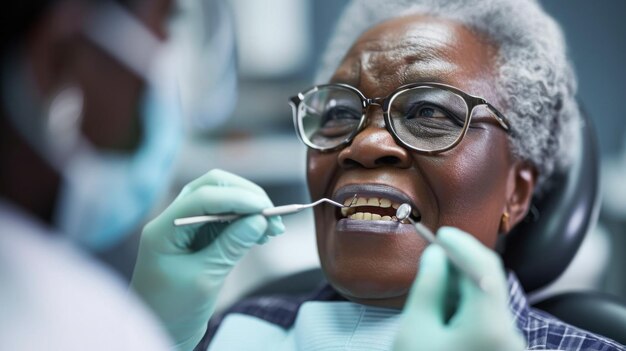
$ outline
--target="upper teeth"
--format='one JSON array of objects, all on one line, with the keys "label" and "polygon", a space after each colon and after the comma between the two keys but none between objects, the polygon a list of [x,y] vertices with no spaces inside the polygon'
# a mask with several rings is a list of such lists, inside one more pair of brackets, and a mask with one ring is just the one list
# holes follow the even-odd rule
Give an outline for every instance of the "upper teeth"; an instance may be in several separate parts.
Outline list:
[{"label": "upper teeth", "polygon": [[387,208],[391,206],[396,210],[400,204],[393,202],[389,199],[373,197],[369,198],[361,197],[357,197],[356,199],[352,198],[349,198],[344,201],[344,206],[350,206],[354,207],[363,206],[374,206],[378,207]]},{"label": "upper teeth", "polygon": [[[390,208],[397,209],[401,204],[385,198],[371,197],[357,197],[356,199],[352,198],[347,198],[344,202],[345,207],[341,208],[341,213],[343,217],[348,217],[352,219],[367,220],[385,220],[389,221],[398,219],[394,216],[388,216],[390,215],[381,216],[380,214],[374,213],[357,211],[355,208],[363,206],[367,206],[385,208]],[[413,209],[412,213],[414,217],[419,217],[419,212],[415,209]]]}]

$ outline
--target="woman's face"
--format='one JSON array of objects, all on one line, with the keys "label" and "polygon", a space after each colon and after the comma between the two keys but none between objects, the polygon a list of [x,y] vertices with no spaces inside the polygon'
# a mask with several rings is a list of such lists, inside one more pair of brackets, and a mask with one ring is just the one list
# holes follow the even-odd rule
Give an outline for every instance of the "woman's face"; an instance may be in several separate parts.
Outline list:
[{"label": "woman's face", "polygon": [[[506,133],[485,110],[475,111],[471,126],[461,143],[453,149],[436,155],[424,155],[413,152],[397,144],[385,128],[382,111],[379,106],[371,106],[368,111],[369,124],[356,136],[351,144],[340,150],[328,153],[308,150],[308,186],[312,198],[351,198],[355,193],[360,198],[365,198],[375,207],[409,200],[419,211],[422,223],[434,231],[442,226],[454,226],[472,234],[489,247],[494,247],[497,237],[503,229],[501,218],[512,201],[518,201],[519,163],[511,156]],[[439,82],[454,86],[468,93],[480,96],[502,109],[494,91],[496,48],[461,25],[450,21],[420,16],[411,16],[391,20],[374,27],[362,35],[350,50],[333,77],[331,82],[351,84],[370,98],[386,96],[402,85],[417,82]],[[345,297],[359,303],[390,307],[401,307],[416,275],[419,259],[426,244],[413,230],[410,225],[387,221],[370,221],[346,218],[332,206],[315,207],[315,217],[318,249],[322,266],[331,284]],[[524,201],[528,201],[529,195],[523,192]],[[379,210],[368,208],[374,213]]]}]

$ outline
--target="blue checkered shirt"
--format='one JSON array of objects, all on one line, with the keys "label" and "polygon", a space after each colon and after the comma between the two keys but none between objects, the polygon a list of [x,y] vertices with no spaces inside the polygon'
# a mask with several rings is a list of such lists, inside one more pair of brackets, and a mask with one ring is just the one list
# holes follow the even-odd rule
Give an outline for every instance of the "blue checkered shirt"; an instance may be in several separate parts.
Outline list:
[{"label": "blue checkered shirt", "polygon": [[509,273],[508,277],[509,293],[509,305],[514,317],[517,327],[525,337],[529,350],[546,350],[589,351],[593,350],[604,351],[622,351],[626,350],[623,346],[612,340],[575,327],[566,323],[547,313],[529,306],[524,292],[514,273]]},{"label": "blue checkered shirt", "polygon": [[[514,317],[516,325],[525,338],[529,350],[556,350],[579,351],[626,351],[625,347],[614,341],[567,324],[549,314],[529,306],[526,296],[515,274],[511,272],[508,274],[509,298],[509,305]],[[292,328],[300,306],[306,301],[346,301],[329,285],[327,284],[320,289],[311,294],[299,297],[287,296],[275,296],[250,298],[238,303],[220,315],[213,318],[209,323],[208,330],[200,344],[196,347],[195,351],[206,350],[211,340],[225,316],[231,313],[240,313],[256,317],[286,329]]]}]

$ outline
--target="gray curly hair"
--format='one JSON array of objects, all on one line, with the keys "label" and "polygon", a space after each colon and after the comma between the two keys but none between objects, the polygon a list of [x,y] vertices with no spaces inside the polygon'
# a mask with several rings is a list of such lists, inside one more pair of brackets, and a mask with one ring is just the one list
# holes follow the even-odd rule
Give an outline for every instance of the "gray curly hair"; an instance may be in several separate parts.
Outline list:
[{"label": "gray curly hair", "polygon": [[560,27],[541,7],[535,0],[483,0],[479,2],[462,0],[353,0],[346,8],[339,20],[322,60],[322,64],[316,76],[316,83],[327,82],[338,67],[349,48],[364,31],[387,19],[413,14],[424,14],[456,21],[479,33],[487,36],[499,48],[497,60],[497,91],[505,105],[501,109],[510,121],[511,127],[510,145],[514,155],[533,164],[539,173],[536,189],[538,194],[545,190],[546,182],[554,170],[566,166],[571,157],[565,143],[571,144],[574,130],[580,121],[580,112],[576,100],[577,82],[572,66],[567,58],[565,42]]}]

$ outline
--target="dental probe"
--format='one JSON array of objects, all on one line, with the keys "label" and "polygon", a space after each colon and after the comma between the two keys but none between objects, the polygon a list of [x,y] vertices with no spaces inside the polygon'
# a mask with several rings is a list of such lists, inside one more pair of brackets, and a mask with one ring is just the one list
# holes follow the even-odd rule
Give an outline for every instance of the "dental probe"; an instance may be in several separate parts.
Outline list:
[{"label": "dental probe", "polygon": [[351,207],[358,196],[355,194],[350,204],[346,206],[327,198],[323,198],[308,204],[292,204],[279,206],[268,208],[256,213],[250,213],[242,214],[230,213],[211,215],[207,215],[179,218],[174,220],[174,226],[181,226],[204,223],[217,222],[225,222],[232,221],[245,216],[257,214],[260,214],[266,217],[291,214],[299,212],[305,209],[313,207],[324,202],[328,203],[341,208],[347,207]]},{"label": "dental probe", "polygon": [[450,250],[436,238],[432,231],[421,223],[414,220],[410,217],[412,211],[412,207],[409,204],[405,203],[398,207],[396,214],[398,221],[406,219],[413,225],[420,236],[430,244],[435,244],[441,247],[445,253],[447,257],[457,270],[464,273],[467,276],[473,281],[478,288],[479,288],[486,293],[490,285],[490,280],[488,277],[484,276],[477,272],[471,271],[454,255],[453,251]]}]

